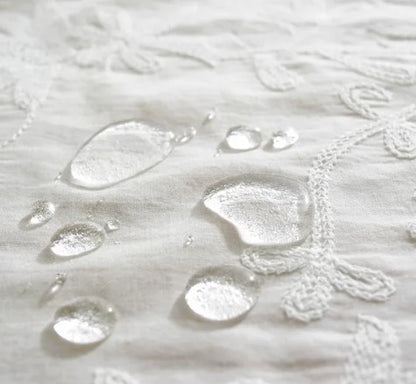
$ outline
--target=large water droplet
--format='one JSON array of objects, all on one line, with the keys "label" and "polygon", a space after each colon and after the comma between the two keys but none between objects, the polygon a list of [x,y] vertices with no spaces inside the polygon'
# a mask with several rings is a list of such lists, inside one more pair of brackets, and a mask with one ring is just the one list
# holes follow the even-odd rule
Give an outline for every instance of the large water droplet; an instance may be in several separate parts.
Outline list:
[{"label": "large water droplet", "polygon": [[287,148],[291,146],[297,142],[299,138],[299,135],[296,130],[290,127],[289,128],[277,131],[277,132],[273,134],[271,141],[272,148],[276,150],[286,149]]},{"label": "large water droplet", "polygon": [[286,247],[301,243],[309,234],[312,226],[313,208],[307,187],[304,183],[282,176],[270,175],[247,174],[223,180],[207,189],[203,197],[203,202],[206,207],[235,226],[242,241],[247,244],[259,246],[273,246]]},{"label": "large water droplet", "polygon": [[68,169],[69,175],[69,182],[75,185],[90,189],[105,188],[135,176],[151,168],[162,161],[170,154],[174,147],[175,140],[172,132],[159,127],[151,123],[140,121],[133,120],[111,124],[101,130],[85,143],[71,162]]},{"label": "large water droplet", "polygon": [[229,148],[236,151],[246,151],[251,150],[257,148],[261,145],[262,140],[262,136],[259,128],[255,127],[251,127],[243,125],[231,128],[227,133],[225,140],[226,143]]},{"label": "large water droplet", "polygon": [[94,344],[100,342],[109,337],[113,330],[116,320],[115,310],[111,304],[101,299],[92,297],[87,297],[83,298],[79,298],[62,307],[56,312],[53,327],[54,331],[63,339],[71,343],[83,345]]},{"label": "large water droplet", "polygon": [[253,308],[257,301],[260,289],[260,285],[255,274],[250,271],[240,267],[230,266],[226,265],[206,268],[200,271],[190,278],[186,288],[185,299],[188,306],[196,315],[207,320],[214,321],[227,321],[240,318]]},{"label": "large water droplet", "polygon": [[34,203],[32,207],[32,213],[27,217],[27,221],[26,225],[29,227],[37,227],[42,225],[52,219],[55,214],[56,209],[55,205],[51,202],[43,200],[39,200]]},{"label": "large water droplet", "polygon": [[51,238],[50,250],[54,255],[62,257],[67,257],[80,256],[90,252],[100,247],[103,243],[105,239],[105,230],[98,224],[91,222],[81,222],[77,223],[71,224],[65,226],[56,232],[52,239]]}]

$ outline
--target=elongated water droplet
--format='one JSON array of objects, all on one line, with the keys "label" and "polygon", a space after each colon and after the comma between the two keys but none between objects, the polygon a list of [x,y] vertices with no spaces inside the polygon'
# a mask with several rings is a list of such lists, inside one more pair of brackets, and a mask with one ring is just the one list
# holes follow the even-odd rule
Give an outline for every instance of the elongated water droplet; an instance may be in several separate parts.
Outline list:
[{"label": "elongated water droplet", "polygon": [[105,230],[97,224],[92,222],[80,222],[78,223],[70,224],[65,226],[56,232],[52,239],[51,238],[50,250],[55,256],[64,257],[71,257],[84,255],[100,247],[103,243],[105,239]]},{"label": "elongated water droplet", "polygon": [[233,225],[236,229],[242,241],[247,244],[261,246],[278,246],[285,247],[298,244],[305,240],[312,228],[313,208],[307,187],[302,182],[282,176],[272,175],[246,174],[240,176],[228,178],[208,188],[203,197],[203,202],[206,207]]},{"label": "elongated water droplet", "polygon": [[61,289],[65,283],[67,278],[67,273],[57,273],[55,279],[42,296],[39,302],[40,306],[53,299],[53,298]]},{"label": "elongated water droplet", "polygon": [[185,240],[183,246],[185,248],[189,247],[193,244],[194,240],[194,237],[192,235],[188,235]]},{"label": "elongated water droplet", "polygon": [[37,227],[42,225],[52,219],[55,214],[56,209],[55,205],[51,202],[43,200],[39,200],[34,203],[32,207],[32,211],[27,220],[27,226],[32,227]]},{"label": "elongated water droplet", "polygon": [[186,288],[185,300],[189,308],[197,315],[207,320],[214,321],[227,321],[240,318],[253,308],[257,301],[260,289],[260,285],[255,274],[250,271],[240,267],[230,266],[226,265],[206,268],[200,271],[191,277]]},{"label": "elongated water droplet", "polygon": [[209,111],[202,123],[201,126],[204,126],[208,124],[216,118],[216,109],[214,108],[210,111]]},{"label": "elongated water droplet", "polygon": [[151,123],[140,121],[132,120],[112,124],[101,130],[85,143],[71,162],[68,168],[69,176],[69,182],[75,185],[90,189],[96,189],[108,187],[133,177],[151,168],[162,161],[170,154],[174,147],[174,134]]},{"label": "elongated water droplet", "polygon": [[107,221],[104,228],[107,233],[116,231],[120,229],[120,221],[116,219],[112,219]]},{"label": "elongated water droplet", "polygon": [[259,147],[262,140],[262,136],[259,128],[255,127],[251,127],[242,125],[231,128],[227,133],[225,140],[226,143],[229,148],[236,151],[246,151],[254,149]]},{"label": "elongated water droplet", "polygon": [[291,146],[297,142],[299,138],[299,134],[293,128],[289,127],[289,128],[277,131],[277,132],[273,134],[271,141],[272,148],[276,150],[286,149],[287,148]]},{"label": "elongated water droplet", "polygon": [[113,330],[116,320],[116,316],[115,311],[112,305],[104,300],[92,297],[86,297],[84,298],[79,298],[63,306],[56,312],[53,327],[54,331],[63,339],[71,343],[82,345],[94,344],[100,342],[109,337]]},{"label": "elongated water droplet", "polygon": [[183,145],[187,143],[192,140],[197,133],[197,131],[195,127],[189,127],[183,131],[183,133],[178,136],[176,136],[175,141],[177,145]]}]

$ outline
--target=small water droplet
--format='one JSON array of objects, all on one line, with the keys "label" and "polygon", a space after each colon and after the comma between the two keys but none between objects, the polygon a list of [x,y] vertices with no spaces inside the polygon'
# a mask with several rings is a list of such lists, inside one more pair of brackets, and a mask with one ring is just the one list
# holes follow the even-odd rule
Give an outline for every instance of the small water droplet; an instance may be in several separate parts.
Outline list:
[{"label": "small water droplet", "polygon": [[104,227],[107,233],[116,231],[120,229],[120,221],[116,219],[111,219],[113,220],[108,220],[105,225],[105,227]]},{"label": "small water droplet", "polygon": [[245,268],[224,265],[220,266],[206,268],[193,275],[187,285],[185,295],[185,301],[188,306],[195,314],[204,319],[212,321],[227,321],[240,318],[253,308],[257,301],[260,289],[260,284],[255,274]]},{"label": "small water droplet", "polygon": [[162,161],[170,154],[174,147],[174,135],[171,131],[158,127],[154,124],[141,121],[132,120],[111,124],[98,132],[83,145],[69,165],[69,183],[89,189],[95,189],[106,188],[135,176],[146,171]]},{"label": "small water droplet", "polygon": [[183,246],[185,248],[186,248],[192,245],[194,241],[194,237],[192,235],[188,235],[185,240]]},{"label": "small water droplet", "polygon": [[219,182],[208,188],[203,197],[203,202],[206,207],[233,225],[236,229],[242,241],[247,244],[259,246],[275,246],[286,247],[296,245],[304,241],[311,231],[313,215],[313,207],[307,186],[297,180],[281,176],[273,175],[248,174],[229,178]]},{"label": "small water droplet", "polygon": [[296,130],[292,129],[294,128],[289,127],[289,128],[282,130],[277,131],[277,132],[272,135],[271,144],[273,149],[278,150],[284,149],[289,147],[296,143],[299,139],[299,135]]},{"label": "small water droplet", "polygon": [[87,297],[83,298],[79,298],[63,306],[56,312],[53,327],[54,331],[63,339],[71,343],[82,345],[94,344],[102,341],[109,337],[113,330],[116,320],[115,310],[111,304],[101,299],[92,297]]},{"label": "small water droplet", "polygon": [[61,180],[62,176],[62,172],[59,172],[57,176],[55,177],[55,181],[57,181]]},{"label": "small water droplet", "polygon": [[56,256],[63,257],[67,257],[80,256],[88,253],[100,247],[103,243],[105,239],[105,230],[97,224],[92,222],[78,222],[80,223],[69,224],[58,230],[52,238],[51,243],[49,247],[51,252]]},{"label": "small water droplet", "polygon": [[231,128],[227,133],[225,140],[225,142],[230,149],[237,151],[246,151],[255,149],[259,147],[262,141],[262,136],[259,128],[255,127],[251,127],[243,125]]},{"label": "small water droplet", "polygon": [[40,226],[52,219],[55,214],[56,209],[55,205],[51,202],[43,200],[37,200],[33,205],[31,214],[27,218],[27,226],[31,227],[35,227]]},{"label": "small water droplet", "polygon": [[203,126],[206,125],[216,118],[216,110],[214,107],[213,109],[209,111],[202,123],[201,125]]},{"label": "small water droplet", "polygon": [[177,145],[183,145],[187,143],[194,138],[194,137],[197,133],[197,132],[196,128],[192,126],[193,127],[189,127],[182,132],[183,133],[175,137],[175,141]]},{"label": "small water droplet", "polygon": [[65,283],[67,278],[67,273],[57,273],[53,282],[48,288],[42,296],[39,302],[40,307],[41,306],[52,299],[61,289]]}]

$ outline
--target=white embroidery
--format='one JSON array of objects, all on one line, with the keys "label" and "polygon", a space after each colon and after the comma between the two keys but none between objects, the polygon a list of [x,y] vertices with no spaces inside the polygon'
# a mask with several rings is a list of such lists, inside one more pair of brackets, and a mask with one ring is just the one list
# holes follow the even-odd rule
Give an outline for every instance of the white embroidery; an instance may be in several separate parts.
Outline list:
[{"label": "white embroidery", "polygon": [[345,369],[345,376],[341,384],[410,384],[414,383],[416,378],[412,374],[403,372],[401,360],[401,352],[398,339],[396,333],[392,327],[386,322],[370,316],[359,316],[358,323],[358,330],[354,338],[350,354]]},{"label": "white embroidery", "polygon": [[287,69],[281,65],[273,54],[259,54],[254,56],[254,66],[257,77],[265,87],[275,91],[286,91],[297,87],[302,80],[302,78],[296,73]]},{"label": "white embroidery", "polygon": [[94,384],[138,384],[140,383],[127,373],[119,370],[104,368],[97,368],[94,372]]},{"label": "white embroidery", "polygon": [[15,41],[0,45],[0,91],[12,93],[15,105],[25,113],[24,122],[15,132],[10,138],[5,140],[0,144],[0,148],[4,148],[13,143],[26,131],[31,127],[37,111],[46,100],[54,77],[56,75],[57,65],[53,58],[48,55],[45,51],[32,46],[23,44]]},{"label": "white embroidery", "polygon": [[416,106],[410,106],[393,115],[375,121],[363,128],[341,137],[326,148],[317,156],[310,171],[308,184],[312,195],[315,211],[311,242],[309,246],[305,246],[286,251],[253,248],[249,248],[244,251],[241,258],[242,264],[258,273],[267,274],[277,274],[290,272],[303,267],[301,278],[285,295],[282,300],[282,307],[288,316],[303,321],[309,321],[321,318],[329,306],[329,302],[332,296],[333,288],[346,293],[353,297],[371,301],[386,301],[395,291],[394,281],[382,273],[371,269],[353,265],[339,259],[334,253],[335,243],[332,210],[329,198],[329,183],[331,179],[331,174],[340,158],[356,146],[368,138],[392,128],[392,121],[395,126],[402,124],[416,115]]},{"label": "white embroidery", "polygon": [[364,59],[356,57],[343,55],[321,50],[317,53],[328,59],[338,62],[355,71],[364,75],[380,80],[401,85],[411,85],[416,83],[416,66],[400,64],[393,62],[384,61],[369,59]]}]

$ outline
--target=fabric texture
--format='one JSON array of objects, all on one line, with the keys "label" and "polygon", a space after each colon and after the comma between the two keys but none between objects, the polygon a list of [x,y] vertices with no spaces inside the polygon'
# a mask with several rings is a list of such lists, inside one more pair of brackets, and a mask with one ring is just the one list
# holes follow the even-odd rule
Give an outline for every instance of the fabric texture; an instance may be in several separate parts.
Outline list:
[{"label": "fabric texture", "polygon": [[[125,372],[123,382],[162,383],[262,383],[332,384],[345,382],[402,384],[412,382],[404,376],[416,370],[416,289],[415,243],[407,234],[407,224],[416,221],[415,170],[416,127],[412,113],[402,112],[415,101],[416,84],[416,7],[413,1],[217,1],[193,2],[185,0],[165,1],[4,1],[0,1],[0,188],[2,221],[0,302],[1,383],[92,383],[96,368]],[[382,299],[351,296],[350,281],[320,285],[314,281],[301,292],[318,289],[331,296],[318,314],[302,320],[281,308],[288,291],[302,280],[302,272],[266,275],[257,305],[240,323],[222,325],[193,320],[184,309],[183,292],[189,277],[202,267],[224,264],[239,265],[244,247],[234,229],[205,209],[200,202],[205,188],[226,177],[246,173],[283,174],[306,182],[316,156],[342,135],[378,123],[372,136],[356,143],[336,163],[328,180],[328,196],[333,212],[333,253],[339,261],[381,272],[395,284]],[[178,133],[193,125],[199,130],[194,140],[183,146],[178,146],[163,163],[136,177],[106,189],[91,191],[72,187],[58,177],[85,141],[105,125],[132,118],[154,121]],[[79,296],[98,296],[113,303],[119,315],[112,337],[94,348],[77,348],[60,341],[49,328],[58,307]],[[120,230],[110,233],[102,248],[85,256],[61,262],[51,261],[44,253],[53,234],[64,225],[90,216],[101,225],[113,217],[121,222]],[[401,353],[385,353],[401,362],[391,378],[388,369],[350,373],[358,356],[350,356],[359,314],[378,319],[368,329],[380,323],[390,333],[393,328]],[[264,147],[244,153],[215,153],[229,128],[244,123],[262,128]],[[34,202],[42,198],[58,204],[54,219],[39,228],[29,230],[21,224]],[[291,125],[301,135],[297,143],[284,151],[271,151],[266,144],[273,132]],[[57,274],[67,272],[66,282],[52,300],[38,304]],[[214,107],[217,115],[209,124],[200,125]],[[189,234],[195,239],[189,247],[182,247]]]}]

